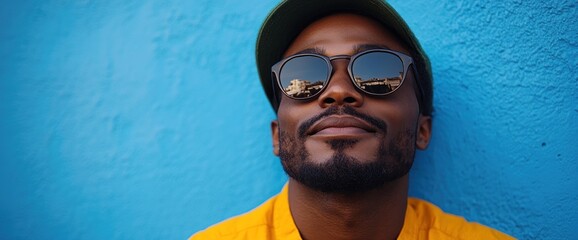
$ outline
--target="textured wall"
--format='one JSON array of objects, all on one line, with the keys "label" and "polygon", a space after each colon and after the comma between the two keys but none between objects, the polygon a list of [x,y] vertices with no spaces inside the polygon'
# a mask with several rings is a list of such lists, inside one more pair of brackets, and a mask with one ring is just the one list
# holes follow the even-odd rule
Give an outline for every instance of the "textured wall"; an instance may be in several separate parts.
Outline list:
[{"label": "textured wall", "polygon": [[[193,0],[149,1],[27,1],[0,1],[0,235],[1,239],[182,239],[211,224],[254,207],[278,191],[286,178],[271,150],[269,123],[274,116],[258,84],[253,55],[255,37],[261,22],[276,1]],[[578,115],[578,7],[576,1],[505,1],[397,0],[391,2],[408,21],[432,59],[435,81],[435,113],[433,143],[427,151],[418,153],[411,179],[411,195],[430,200],[449,212],[489,225],[523,239],[578,239],[578,164],[576,143]]]}]

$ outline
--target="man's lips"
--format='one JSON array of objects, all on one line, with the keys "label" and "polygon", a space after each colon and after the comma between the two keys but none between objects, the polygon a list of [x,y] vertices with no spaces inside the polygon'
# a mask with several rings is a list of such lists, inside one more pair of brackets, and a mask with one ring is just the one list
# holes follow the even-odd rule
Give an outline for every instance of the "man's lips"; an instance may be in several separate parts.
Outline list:
[{"label": "man's lips", "polygon": [[336,115],[321,119],[316,123],[307,131],[307,135],[351,135],[371,133],[375,133],[377,130],[366,122],[355,117],[351,116],[337,116]]}]

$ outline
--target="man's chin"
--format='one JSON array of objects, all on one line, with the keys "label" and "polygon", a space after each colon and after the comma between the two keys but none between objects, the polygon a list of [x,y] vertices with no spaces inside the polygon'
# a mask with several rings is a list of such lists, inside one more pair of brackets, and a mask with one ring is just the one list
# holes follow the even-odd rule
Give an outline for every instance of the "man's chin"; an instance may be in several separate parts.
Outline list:
[{"label": "man's chin", "polygon": [[305,140],[300,140],[282,131],[280,135],[280,142],[279,155],[284,170],[289,176],[304,185],[321,192],[344,193],[353,193],[366,191],[381,187],[406,175],[412,166],[415,149],[411,143],[415,142],[410,132],[401,134],[393,141],[386,141],[383,137],[377,141],[372,138],[363,138],[353,141],[347,139],[328,142],[309,139]]},{"label": "man's chin", "polygon": [[297,164],[283,160],[283,165],[284,169],[289,176],[304,185],[318,191],[330,193],[354,193],[366,191],[381,187],[386,183],[406,175],[409,170],[405,168],[410,166],[404,166],[400,168],[397,164],[390,165],[385,162],[376,160],[367,163],[363,163],[359,160],[347,155],[342,152],[338,152],[331,158],[320,164],[308,161]]}]

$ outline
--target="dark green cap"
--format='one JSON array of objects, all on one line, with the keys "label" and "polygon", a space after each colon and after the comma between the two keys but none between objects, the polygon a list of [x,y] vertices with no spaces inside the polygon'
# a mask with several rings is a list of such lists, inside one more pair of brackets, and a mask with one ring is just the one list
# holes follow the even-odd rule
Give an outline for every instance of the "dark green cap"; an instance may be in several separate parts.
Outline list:
[{"label": "dark green cap", "polygon": [[357,14],[374,19],[398,36],[401,41],[408,47],[418,72],[418,80],[422,86],[424,95],[423,102],[419,102],[423,115],[431,115],[433,93],[431,67],[429,60],[415,36],[405,22],[389,4],[380,0],[285,0],[273,9],[264,22],[259,32],[256,47],[256,61],[261,82],[269,101],[276,113],[278,106],[278,102],[275,98],[271,74],[271,67],[277,62],[281,60],[285,51],[302,30],[313,22],[332,13],[345,12]]}]

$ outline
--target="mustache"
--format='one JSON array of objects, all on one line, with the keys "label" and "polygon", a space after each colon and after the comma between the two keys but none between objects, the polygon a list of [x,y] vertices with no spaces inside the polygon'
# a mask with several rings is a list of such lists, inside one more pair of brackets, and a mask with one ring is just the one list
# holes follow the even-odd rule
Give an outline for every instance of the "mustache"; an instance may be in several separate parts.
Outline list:
[{"label": "mustache", "polygon": [[367,122],[374,127],[382,132],[387,133],[387,124],[383,121],[366,114],[359,112],[352,107],[347,105],[341,107],[335,106],[331,106],[321,113],[307,120],[301,124],[298,128],[298,137],[303,140],[307,135],[307,130],[313,126],[316,122],[326,117],[333,115],[345,115],[345,114],[353,116],[363,120]]}]

